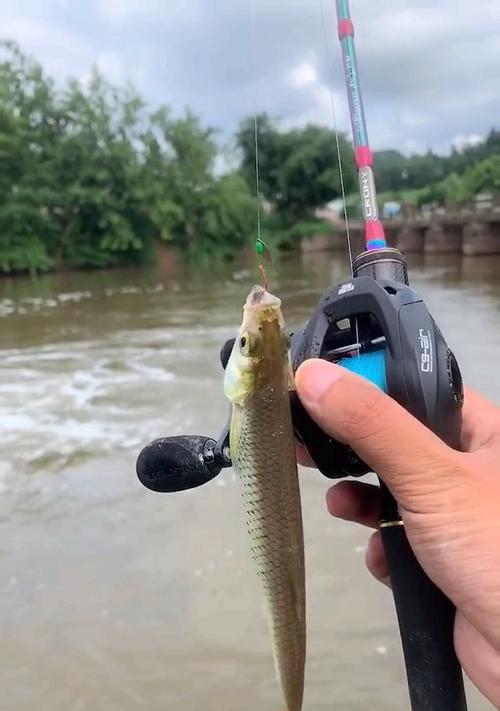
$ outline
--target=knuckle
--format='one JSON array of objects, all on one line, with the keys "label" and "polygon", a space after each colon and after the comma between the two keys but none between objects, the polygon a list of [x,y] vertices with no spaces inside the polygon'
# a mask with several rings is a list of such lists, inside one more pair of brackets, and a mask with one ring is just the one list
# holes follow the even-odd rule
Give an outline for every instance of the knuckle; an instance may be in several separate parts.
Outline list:
[{"label": "knuckle", "polygon": [[383,430],[384,414],[387,409],[387,397],[382,391],[375,387],[368,386],[364,386],[357,397],[350,399],[346,405],[344,412],[343,423],[343,428],[346,438],[352,441],[358,441],[370,438],[375,436]]}]

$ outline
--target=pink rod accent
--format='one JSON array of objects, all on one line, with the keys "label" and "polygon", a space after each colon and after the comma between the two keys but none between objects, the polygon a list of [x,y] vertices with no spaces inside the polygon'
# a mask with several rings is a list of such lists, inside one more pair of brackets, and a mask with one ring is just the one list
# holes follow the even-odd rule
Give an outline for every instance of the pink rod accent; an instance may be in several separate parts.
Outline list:
[{"label": "pink rod accent", "polygon": [[365,230],[366,242],[374,240],[385,239],[384,229],[382,223],[378,220],[368,220],[365,225]]},{"label": "pink rod accent", "polygon": [[338,34],[340,40],[348,36],[354,37],[355,32],[354,27],[352,20],[348,19],[340,19],[338,22]]},{"label": "pink rod accent", "polygon": [[358,146],[355,150],[355,159],[358,170],[364,167],[368,167],[372,168],[374,163],[373,154],[369,146]]}]

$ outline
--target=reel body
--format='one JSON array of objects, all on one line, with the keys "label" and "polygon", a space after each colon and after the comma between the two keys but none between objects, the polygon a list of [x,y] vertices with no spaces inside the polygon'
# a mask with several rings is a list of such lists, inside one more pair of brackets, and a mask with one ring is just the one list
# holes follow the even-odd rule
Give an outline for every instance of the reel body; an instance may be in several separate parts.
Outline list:
[{"label": "reel body", "polygon": [[[340,365],[367,378],[386,392],[451,446],[458,449],[460,432],[463,395],[462,381],[457,362],[420,296],[406,284],[390,280],[375,281],[372,277],[359,276],[327,291],[319,303],[309,323],[292,337],[292,359],[294,371],[307,359],[322,358]],[[319,470],[329,478],[365,475],[370,469],[349,447],[328,437],[312,420],[296,398],[294,402],[294,422],[297,438],[304,444]]]}]

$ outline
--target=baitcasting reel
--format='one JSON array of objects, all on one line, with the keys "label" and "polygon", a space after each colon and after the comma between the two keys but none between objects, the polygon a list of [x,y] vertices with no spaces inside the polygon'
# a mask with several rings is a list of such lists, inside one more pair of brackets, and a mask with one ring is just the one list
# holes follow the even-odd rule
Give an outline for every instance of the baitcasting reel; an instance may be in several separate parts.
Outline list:
[{"label": "baitcasting reel", "polygon": [[[385,248],[359,255],[354,264],[354,277],[326,292],[306,326],[292,336],[291,353],[294,372],[308,358],[321,358],[337,363],[367,378],[380,387],[451,446],[458,449],[463,397],[462,380],[457,362],[419,295],[408,286],[406,263],[398,250]],[[159,439],[148,445],[141,453],[137,462],[137,475],[145,487],[157,492],[173,492],[196,488],[214,479],[222,469],[232,466],[229,448],[229,422],[218,439],[192,435]],[[333,479],[366,474],[370,469],[351,448],[327,436],[309,416],[296,394],[292,393],[292,413],[296,437],[307,449],[318,469],[327,477]],[[221,361],[225,369],[234,341],[228,341],[221,350]]]}]

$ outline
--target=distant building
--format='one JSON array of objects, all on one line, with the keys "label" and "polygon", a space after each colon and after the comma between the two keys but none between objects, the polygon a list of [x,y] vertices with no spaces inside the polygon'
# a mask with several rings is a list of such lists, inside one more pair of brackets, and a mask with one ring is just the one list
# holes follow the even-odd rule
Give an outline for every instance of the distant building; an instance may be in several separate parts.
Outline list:
[{"label": "distant building", "polygon": [[384,203],[382,210],[382,215],[383,219],[391,219],[397,216],[401,213],[401,203],[394,201],[389,201]]},{"label": "distant building", "polygon": [[323,220],[332,224],[333,225],[337,225],[343,221],[343,203],[341,199],[330,202],[322,208],[317,208],[314,213],[316,218]]}]

